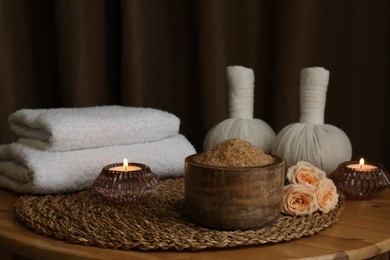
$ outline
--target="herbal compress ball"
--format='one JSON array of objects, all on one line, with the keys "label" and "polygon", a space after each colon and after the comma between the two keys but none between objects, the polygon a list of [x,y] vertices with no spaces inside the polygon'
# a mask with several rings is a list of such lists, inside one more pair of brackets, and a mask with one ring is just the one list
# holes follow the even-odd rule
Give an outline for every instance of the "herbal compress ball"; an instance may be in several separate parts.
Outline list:
[{"label": "herbal compress ball", "polygon": [[204,141],[204,150],[206,151],[211,149],[217,144],[225,140],[233,138],[239,138],[247,141],[255,145],[268,153],[271,149],[272,142],[275,137],[275,133],[271,127],[264,121],[253,117],[254,93],[254,74],[252,69],[247,68],[240,66],[227,66],[227,77],[229,88],[229,118],[214,126],[207,134]]},{"label": "herbal compress ball", "polygon": [[300,161],[307,161],[329,174],[335,170],[340,163],[351,159],[352,155],[352,147],[348,136],[340,129],[332,125],[324,124],[324,116],[327,88],[329,80],[329,71],[320,67],[315,67],[311,68],[306,68],[301,70],[300,96],[301,110],[300,122],[288,125],[279,132],[272,144],[272,153],[285,159],[286,169]]}]

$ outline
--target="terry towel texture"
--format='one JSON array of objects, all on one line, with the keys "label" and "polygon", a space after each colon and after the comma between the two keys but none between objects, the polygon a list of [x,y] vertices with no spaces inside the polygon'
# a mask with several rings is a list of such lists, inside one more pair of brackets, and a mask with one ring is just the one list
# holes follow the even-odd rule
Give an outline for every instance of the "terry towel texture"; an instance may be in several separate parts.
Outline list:
[{"label": "terry towel texture", "polygon": [[156,141],[178,134],[180,123],[180,119],[171,113],[152,108],[131,107],[117,106],[96,106],[98,107],[75,108],[37,109],[22,109],[15,112],[9,116],[9,121],[12,131],[19,137],[18,142],[24,144],[48,151],[65,151],[115,145],[134,144],[138,143]]},{"label": "terry towel texture", "polygon": [[120,162],[126,157],[130,161],[141,163],[148,165],[159,178],[176,177],[184,175],[184,161],[187,156],[195,153],[195,149],[184,136],[180,134],[175,135],[158,141],[144,143],[104,147],[63,152],[49,152],[36,149],[17,143],[13,143],[9,145],[0,145],[0,186],[22,193],[36,193],[43,194],[69,192],[90,188],[94,180],[100,172],[103,167],[109,164]]}]

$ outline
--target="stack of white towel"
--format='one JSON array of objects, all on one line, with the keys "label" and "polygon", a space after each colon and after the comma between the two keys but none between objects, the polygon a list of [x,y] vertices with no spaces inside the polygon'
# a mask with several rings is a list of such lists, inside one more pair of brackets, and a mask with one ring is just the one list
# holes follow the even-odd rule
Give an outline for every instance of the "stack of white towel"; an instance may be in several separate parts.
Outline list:
[{"label": "stack of white towel", "polygon": [[187,139],[179,133],[180,119],[173,114],[156,109],[149,108],[114,106],[97,106],[99,107],[44,109],[20,109],[9,116],[10,129],[17,134],[18,138],[17,142],[7,145],[0,145],[0,186],[22,193],[34,193],[43,194],[69,192],[90,188],[93,182],[103,167],[109,164],[122,162],[125,157],[131,162],[147,164],[159,178],[178,177],[184,175],[184,158],[195,153],[195,149]]}]

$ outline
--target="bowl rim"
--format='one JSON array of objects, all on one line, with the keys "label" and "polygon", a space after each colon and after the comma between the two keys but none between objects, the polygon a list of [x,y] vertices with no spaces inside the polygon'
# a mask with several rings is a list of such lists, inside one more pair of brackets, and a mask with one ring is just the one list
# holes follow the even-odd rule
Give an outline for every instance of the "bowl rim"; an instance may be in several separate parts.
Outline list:
[{"label": "bowl rim", "polygon": [[340,163],[334,172],[340,170],[342,170],[349,173],[368,172],[377,172],[381,171],[382,172],[386,172],[386,170],[382,164],[374,162],[369,161],[365,161],[365,164],[368,164],[376,166],[378,168],[372,169],[368,169],[364,171],[360,171],[359,169],[355,169],[347,167],[348,165],[353,164],[359,164],[359,162],[358,160],[354,160],[352,161],[347,161]]},{"label": "bowl rim", "polygon": [[190,164],[194,166],[211,169],[227,170],[231,171],[238,170],[242,171],[243,170],[264,169],[268,169],[278,167],[283,164],[285,164],[285,163],[284,159],[276,155],[272,154],[267,154],[271,156],[276,160],[273,163],[265,165],[259,166],[253,166],[235,167],[215,166],[203,164],[195,161],[193,158],[203,153],[197,153],[188,156],[184,159],[186,164]]}]

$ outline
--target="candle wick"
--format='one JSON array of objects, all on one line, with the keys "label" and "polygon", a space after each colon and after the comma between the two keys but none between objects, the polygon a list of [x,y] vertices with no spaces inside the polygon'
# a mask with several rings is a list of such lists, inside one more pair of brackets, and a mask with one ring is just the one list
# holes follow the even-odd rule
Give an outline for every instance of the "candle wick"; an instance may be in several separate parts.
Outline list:
[{"label": "candle wick", "polygon": [[128,167],[126,164],[124,167],[125,171],[127,171]]},{"label": "candle wick", "polygon": [[364,168],[363,167],[362,163],[361,165],[360,163],[360,169]]}]

